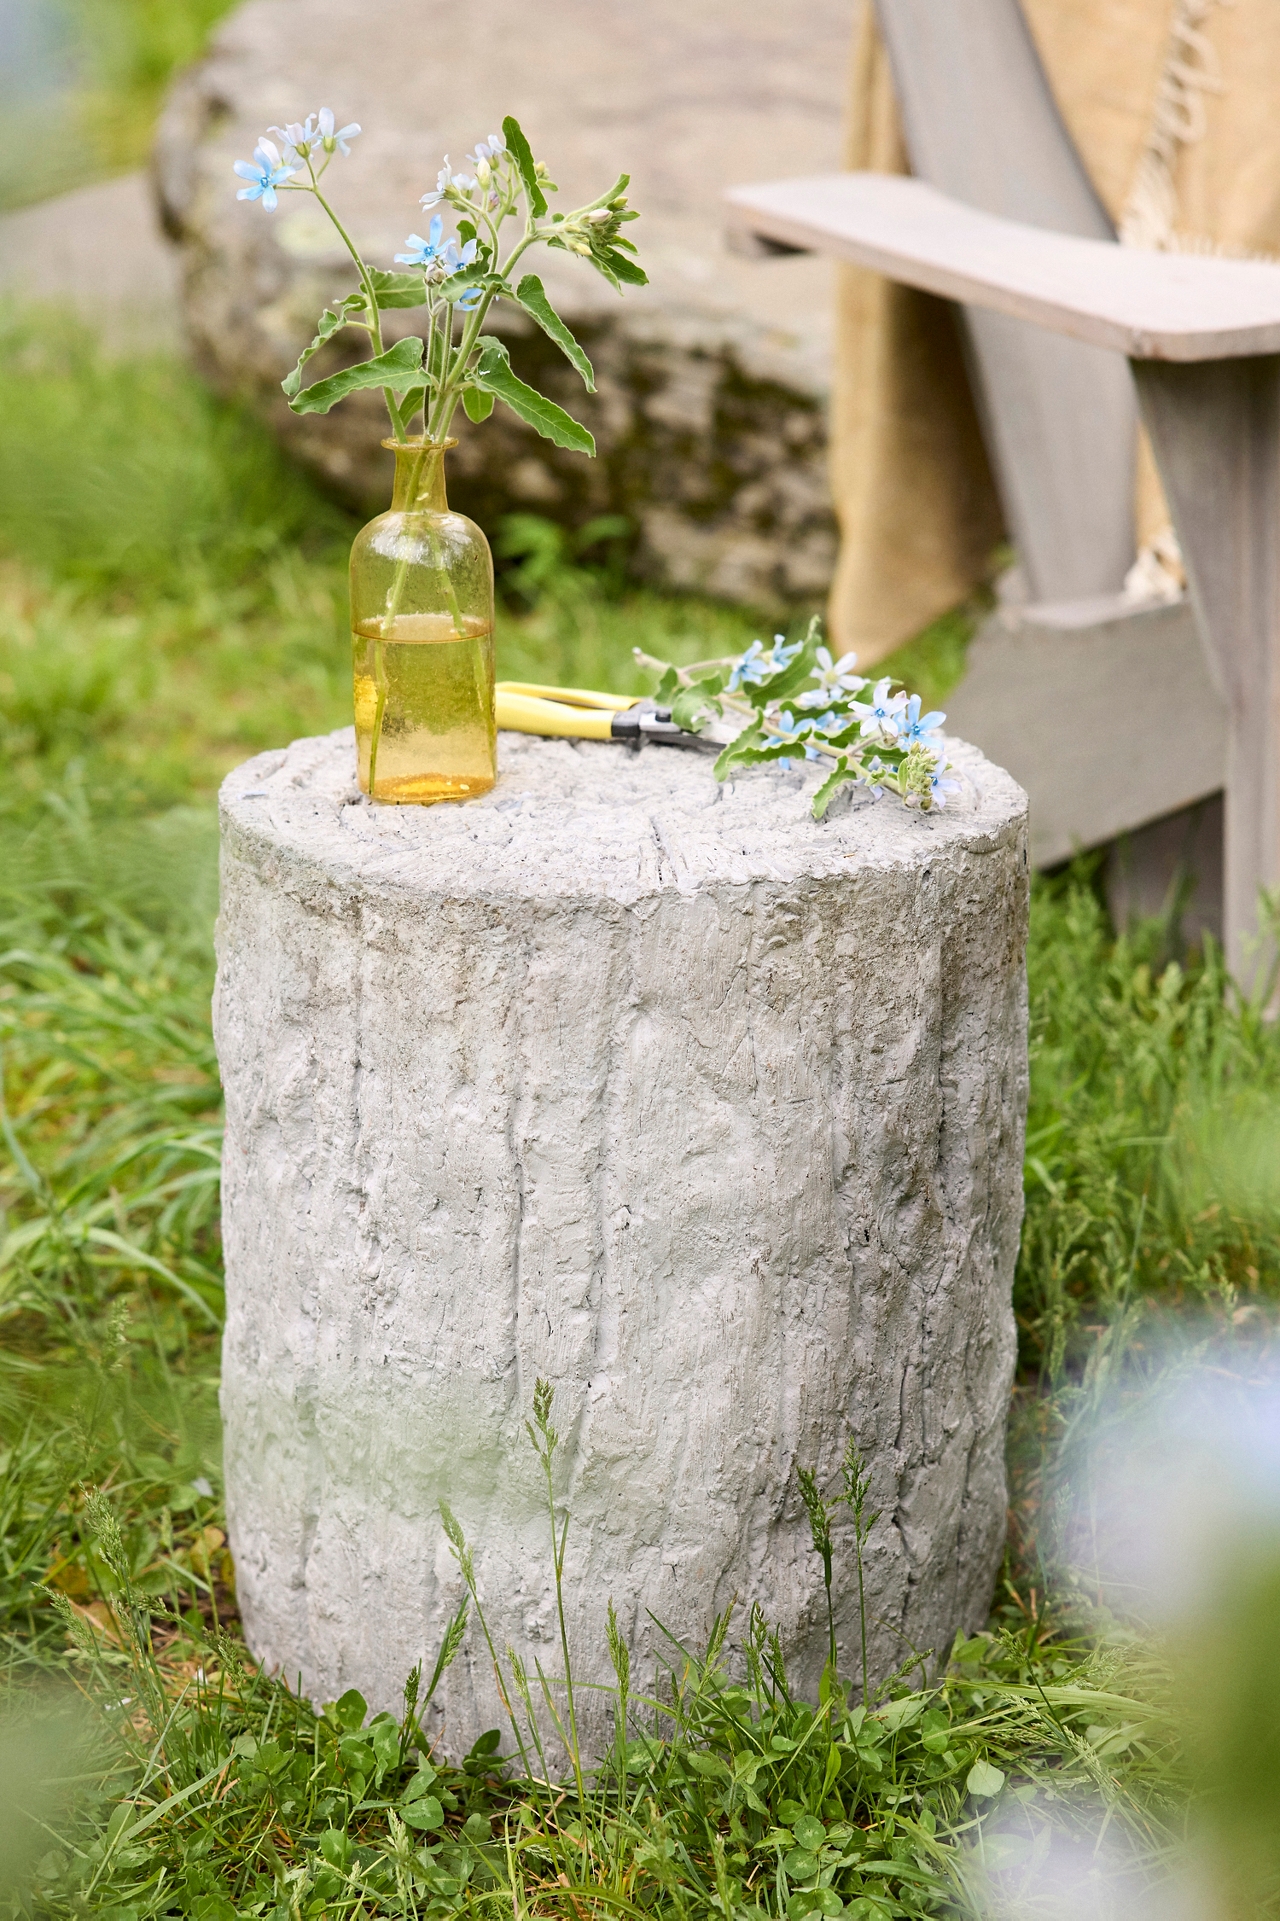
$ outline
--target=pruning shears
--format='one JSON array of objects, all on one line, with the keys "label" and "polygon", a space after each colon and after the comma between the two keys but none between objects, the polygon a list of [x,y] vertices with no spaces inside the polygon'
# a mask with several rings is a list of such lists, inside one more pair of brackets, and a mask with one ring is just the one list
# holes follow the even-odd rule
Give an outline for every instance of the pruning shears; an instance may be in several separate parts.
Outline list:
[{"label": "pruning shears", "polygon": [[649,742],[718,753],[725,742],[694,733],[673,722],[670,711],[648,698],[638,700],[591,690],[501,681],[495,686],[497,728],[552,737],[580,738],[619,742],[637,747]]}]

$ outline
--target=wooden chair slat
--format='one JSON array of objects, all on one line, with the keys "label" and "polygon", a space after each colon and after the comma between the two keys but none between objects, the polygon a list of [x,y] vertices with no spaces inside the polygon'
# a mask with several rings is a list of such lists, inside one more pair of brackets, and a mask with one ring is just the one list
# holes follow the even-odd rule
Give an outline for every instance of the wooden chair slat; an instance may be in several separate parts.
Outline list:
[{"label": "wooden chair slat", "polygon": [[975,304],[1123,354],[1132,360],[1200,361],[1280,352],[1280,265],[1193,255],[1148,252],[1014,222],[970,207],[913,178],[865,173],[848,173],[733,188],[728,194],[731,224],[777,241],[846,258],[943,297]]}]

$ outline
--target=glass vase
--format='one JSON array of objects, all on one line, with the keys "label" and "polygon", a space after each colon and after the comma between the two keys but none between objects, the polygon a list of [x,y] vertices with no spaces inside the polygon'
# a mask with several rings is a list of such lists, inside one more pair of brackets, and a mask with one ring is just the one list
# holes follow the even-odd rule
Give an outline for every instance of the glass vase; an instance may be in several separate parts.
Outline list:
[{"label": "glass vase", "polygon": [[397,461],[392,506],[362,529],[352,546],[350,573],[355,725],[360,789],[377,801],[421,804],[470,798],[490,790],[496,777],[492,558],[485,535],[469,518],[449,511],[445,490],[444,455],[457,442],[387,441]]}]

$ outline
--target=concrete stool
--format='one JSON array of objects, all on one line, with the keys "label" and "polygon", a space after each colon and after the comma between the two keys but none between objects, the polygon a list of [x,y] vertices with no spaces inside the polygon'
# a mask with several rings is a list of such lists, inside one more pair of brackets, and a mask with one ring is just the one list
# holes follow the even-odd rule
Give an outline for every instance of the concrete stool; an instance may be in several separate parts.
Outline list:
[{"label": "concrete stool", "polygon": [[[216,1029],[227,1100],[224,1207],[228,1302],[223,1401],[230,1528],[246,1631],[255,1653],[321,1701],[358,1686],[373,1707],[395,1707],[414,1661],[430,1665],[463,1590],[436,1512],[445,1498],[468,1533],[495,1642],[559,1672],[551,1562],[539,1470],[522,1428],[539,1375],[555,1384],[562,1497],[572,1509],[566,1592],[578,1675],[608,1679],[604,1616],[612,1596],[644,1686],[660,1622],[695,1642],[736,1596],[777,1623],[798,1685],[815,1688],[826,1651],[825,1604],[794,1471],[799,1463],[832,1480],[850,1430],[868,1458],[880,1519],[867,1550],[873,1660],[880,1673],[983,1622],[1004,1540],[1004,1419],[1015,1350],[1010,1290],[1019,1230],[1026,1075],[1025,933],[1028,891],[1025,797],[1009,776],[960,745],[960,804],[930,817],[860,795],[812,822],[813,769],[761,770],[721,787],[702,753],[502,736],[498,786],[467,806],[374,808],[357,792],[351,731],[258,756],[226,779]],[[437,1698],[444,1749],[455,1754],[502,1719],[486,1650],[475,1626]],[[858,1668],[857,1589],[847,1535],[836,1525],[837,1621],[847,1676]],[[608,1724],[584,1693],[592,1741]]]}]

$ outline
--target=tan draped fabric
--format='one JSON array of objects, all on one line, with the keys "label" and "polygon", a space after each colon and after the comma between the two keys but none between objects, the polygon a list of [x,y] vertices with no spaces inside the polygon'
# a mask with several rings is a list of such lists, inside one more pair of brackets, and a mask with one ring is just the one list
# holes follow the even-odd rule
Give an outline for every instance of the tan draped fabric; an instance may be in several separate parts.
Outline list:
[{"label": "tan draped fabric", "polygon": [[[1280,0],[1021,0],[1064,121],[1108,211],[1128,244],[1280,255]],[[854,267],[840,268],[831,474],[842,539],[831,603],[832,634],[869,665],[967,595],[987,572],[1004,528],[950,316],[943,303]],[[909,171],[886,57],[869,0],[861,0],[854,47],[846,164],[854,169]],[[1137,517],[1139,544],[1156,539],[1168,517],[1146,448],[1139,455]]]}]

